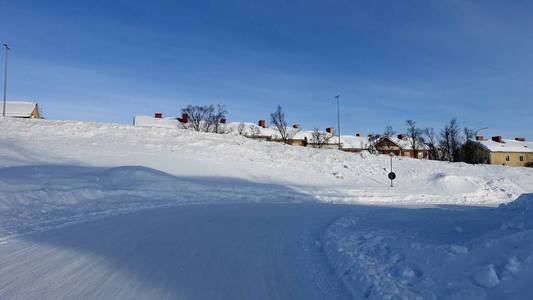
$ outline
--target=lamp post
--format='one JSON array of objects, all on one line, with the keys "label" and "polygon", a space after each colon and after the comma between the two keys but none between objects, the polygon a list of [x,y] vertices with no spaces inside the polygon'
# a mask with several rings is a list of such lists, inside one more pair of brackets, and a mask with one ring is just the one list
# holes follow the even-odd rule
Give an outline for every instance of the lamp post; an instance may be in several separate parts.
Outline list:
[{"label": "lamp post", "polygon": [[484,130],[488,129],[488,127],[484,127],[475,130],[475,137],[474,137],[476,140],[476,164],[479,164],[479,143],[480,145],[479,141],[477,141],[478,132]]},{"label": "lamp post", "polygon": [[9,46],[8,45],[4,43],[3,45],[5,48],[6,53],[5,58],[4,86],[3,97],[3,111],[2,116],[5,117],[6,111],[6,105],[7,87],[7,79],[8,61],[8,50],[10,50]]},{"label": "lamp post", "polygon": [[340,95],[336,95],[335,98],[336,98],[337,106],[337,112],[338,130],[338,147],[340,151],[341,149],[341,136],[340,119],[340,108],[339,101]]}]

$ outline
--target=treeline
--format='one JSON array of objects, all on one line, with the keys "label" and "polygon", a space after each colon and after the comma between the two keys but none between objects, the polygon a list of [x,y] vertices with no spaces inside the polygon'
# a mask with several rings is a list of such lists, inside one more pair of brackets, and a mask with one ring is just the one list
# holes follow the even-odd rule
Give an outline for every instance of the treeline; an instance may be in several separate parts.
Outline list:
[{"label": "treeline", "polygon": [[[412,150],[427,145],[429,149],[428,154],[428,159],[455,162],[479,163],[484,161],[479,146],[475,139],[476,132],[468,127],[460,127],[456,118],[452,118],[442,129],[438,130],[431,128],[420,127],[415,120],[407,120],[405,124],[405,134]],[[211,105],[188,105],[181,110],[182,114],[188,114],[188,127],[196,131],[219,133],[228,133],[232,130],[222,125],[226,123],[227,111],[225,104]],[[282,107],[278,105],[275,111],[270,114],[270,124],[279,134],[279,141],[289,142],[300,129],[289,127]],[[327,133],[315,128],[310,143],[315,147],[321,148],[330,142],[334,133]],[[374,146],[380,138],[395,136],[396,132],[392,126],[387,126],[382,133],[369,134],[369,152],[378,153]],[[236,129],[238,134],[253,137],[260,135],[259,128],[254,125],[247,129],[245,124],[241,123]]]}]

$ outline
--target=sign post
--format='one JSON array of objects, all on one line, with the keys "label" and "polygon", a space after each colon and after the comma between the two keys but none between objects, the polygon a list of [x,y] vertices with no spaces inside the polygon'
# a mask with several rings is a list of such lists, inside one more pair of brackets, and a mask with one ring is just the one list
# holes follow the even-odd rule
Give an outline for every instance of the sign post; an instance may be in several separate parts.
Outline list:
[{"label": "sign post", "polygon": [[391,187],[393,187],[393,181],[396,177],[396,175],[393,171],[393,164],[392,166],[393,157],[395,156],[394,153],[391,152],[389,153],[390,157],[390,172],[388,173],[388,177],[390,180]]}]

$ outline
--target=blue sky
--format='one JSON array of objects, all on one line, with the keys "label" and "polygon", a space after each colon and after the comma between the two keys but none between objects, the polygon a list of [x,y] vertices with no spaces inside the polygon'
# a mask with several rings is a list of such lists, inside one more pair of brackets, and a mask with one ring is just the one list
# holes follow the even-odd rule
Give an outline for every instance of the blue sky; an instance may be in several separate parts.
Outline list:
[{"label": "blue sky", "polygon": [[533,141],[533,1],[203,1],[10,1],[0,0],[0,41],[11,43],[8,99],[38,99],[48,119],[74,119],[131,123],[133,115],[160,111],[167,115],[176,115],[185,104],[226,103],[231,121],[255,121],[264,118],[280,104],[285,108],[289,123],[300,123],[305,128],[336,126],[335,94],[341,94],[341,126],[344,134],[381,132],[387,124],[402,132],[406,119],[416,119],[420,126],[440,128],[452,117],[457,117],[461,125],[476,128],[488,126],[485,135],[524,136]]}]

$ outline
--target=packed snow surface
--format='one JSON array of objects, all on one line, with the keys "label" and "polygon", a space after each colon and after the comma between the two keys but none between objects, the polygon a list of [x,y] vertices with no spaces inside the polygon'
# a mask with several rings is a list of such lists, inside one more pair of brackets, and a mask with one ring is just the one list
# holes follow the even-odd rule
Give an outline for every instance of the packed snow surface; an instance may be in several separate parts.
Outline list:
[{"label": "packed snow surface", "polygon": [[533,280],[533,169],[427,161],[404,158],[393,158],[393,168],[397,175],[392,189],[388,177],[390,157],[306,148],[252,140],[236,135],[221,135],[169,128],[155,128],[71,121],[53,121],[0,118],[0,299],[49,298],[95,298],[286,299],[361,298],[417,299],[462,298],[476,299],[527,298],[527,284]]}]

